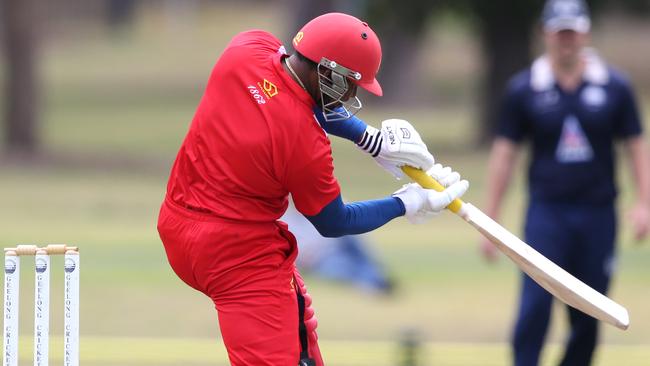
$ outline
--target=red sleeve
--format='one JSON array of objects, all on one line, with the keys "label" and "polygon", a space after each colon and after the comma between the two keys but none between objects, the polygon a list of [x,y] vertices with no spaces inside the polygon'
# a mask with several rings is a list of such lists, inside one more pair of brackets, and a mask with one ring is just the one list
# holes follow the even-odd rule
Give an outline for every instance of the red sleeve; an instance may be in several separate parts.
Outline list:
[{"label": "red sleeve", "polygon": [[313,216],[317,214],[328,204],[340,194],[340,187],[333,173],[334,169],[330,143],[324,132],[318,127],[318,132],[315,127],[310,131],[300,136],[294,146],[292,156],[287,162],[285,181],[298,211],[307,216]]}]

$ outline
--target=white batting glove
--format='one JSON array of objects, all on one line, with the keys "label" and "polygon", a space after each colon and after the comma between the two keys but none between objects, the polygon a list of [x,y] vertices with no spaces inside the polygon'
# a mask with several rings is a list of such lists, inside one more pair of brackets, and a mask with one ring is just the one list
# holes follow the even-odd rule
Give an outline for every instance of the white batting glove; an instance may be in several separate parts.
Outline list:
[{"label": "white batting glove", "polygon": [[444,167],[438,163],[429,169],[426,173],[434,179],[444,187],[446,188],[459,181],[460,181],[460,174],[454,171],[449,167]]},{"label": "white batting glove", "polygon": [[407,121],[399,119],[390,119],[382,122],[382,129],[378,130],[372,126],[368,126],[361,140],[357,145],[363,150],[371,154],[378,164],[395,176],[397,179],[401,179],[404,175],[401,169],[402,166],[407,165],[427,171],[434,165],[434,158],[429,152],[419,134],[411,124]]},{"label": "white batting glove", "polygon": [[460,175],[449,168],[443,168],[440,164],[435,164],[437,165],[428,172],[445,187],[445,191],[439,192],[430,189],[426,189],[415,183],[405,185],[399,190],[392,195],[398,198],[404,203],[405,209],[405,216],[412,224],[420,224],[425,222],[437,215],[442,211],[455,199],[460,197],[465,193],[469,186],[468,180],[460,180]]}]

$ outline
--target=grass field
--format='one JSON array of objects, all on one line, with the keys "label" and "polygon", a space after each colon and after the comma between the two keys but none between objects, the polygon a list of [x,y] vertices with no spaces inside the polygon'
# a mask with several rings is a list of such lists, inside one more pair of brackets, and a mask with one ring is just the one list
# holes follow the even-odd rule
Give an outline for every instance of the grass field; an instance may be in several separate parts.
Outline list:
[{"label": "grass field", "polygon": [[[164,194],[167,172],[199,98],[205,77],[228,37],[242,24],[279,31],[282,18],[272,8],[259,10],[271,16],[250,18],[240,7],[224,7],[198,14],[199,28],[169,28],[160,13],[145,14],[129,37],[112,37],[101,28],[86,24],[75,25],[84,30],[46,43],[42,67],[46,82],[43,132],[45,157],[30,162],[3,160],[0,164],[0,241],[6,246],[22,243],[72,243],[81,247],[82,288],[81,343],[82,364],[86,366],[199,365],[227,365],[211,301],[182,284],[169,269],[155,229],[157,211]],[[307,276],[318,317],[322,348],[330,366],[399,365],[401,337],[406,329],[415,329],[423,343],[420,356],[423,365],[507,365],[509,358],[508,339],[516,301],[518,274],[506,257],[493,266],[483,263],[477,253],[478,233],[452,215],[443,215],[424,226],[412,226],[400,219],[370,234],[384,263],[400,282],[396,297],[383,298]],[[619,267],[611,295],[630,309],[632,324],[626,333],[605,325],[596,365],[646,365],[650,355],[649,280],[650,246],[632,243],[627,225],[622,224]],[[398,110],[374,106],[363,112],[362,118],[374,122],[393,115],[408,118],[419,128],[437,159],[453,166],[472,182],[466,200],[482,205],[486,152],[471,146],[474,110],[459,104],[440,107],[422,106]],[[383,196],[400,186],[349,143],[334,140],[336,171],[347,199],[358,200]],[[24,273],[21,323],[22,355],[26,363],[31,359],[32,294],[31,273]],[[508,197],[502,224],[519,234],[523,204],[521,173]],[[565,331],[564,310],[556,305],[544,366],[555,363]],[[61,333],[60,278],[53,274],[52,334]],[[621,174],[621,208],[628,206],[632,198],[629,174]],[[60,338],[52,339],[52,355],[59,358]],[[644,115],[650,115],[647,102]]]}]

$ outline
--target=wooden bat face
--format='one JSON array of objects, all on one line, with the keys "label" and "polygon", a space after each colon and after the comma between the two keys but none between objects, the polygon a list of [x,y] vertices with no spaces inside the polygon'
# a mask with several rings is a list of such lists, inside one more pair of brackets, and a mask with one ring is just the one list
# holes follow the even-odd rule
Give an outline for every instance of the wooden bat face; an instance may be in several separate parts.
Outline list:
[{"label": "wooden bat face", "polygon": [[464,219],[484,235],[515,263],[520,269],[546,290],[565,303],[583,312],[623,330],[627,329],[629,325],[629,317],[628,312],[625,308],[587,285],[548,259],[469,203],[464,203],[459,213]]},{"label": "wooden bat face", "polygon": [[[625,308],[582,282],[548,259],[472,205],[456,199],[447,208],[461,217],[473,226],[493,243],[505,254],[523,271],[541,286],[563,302],[595,318],[613,325],[620,329],[625,330],[629,325],[629,314]],[[405,166],[401,169],[412,179],[423,187],[440,191],[444,189],[440,184],[420,169]]]}]

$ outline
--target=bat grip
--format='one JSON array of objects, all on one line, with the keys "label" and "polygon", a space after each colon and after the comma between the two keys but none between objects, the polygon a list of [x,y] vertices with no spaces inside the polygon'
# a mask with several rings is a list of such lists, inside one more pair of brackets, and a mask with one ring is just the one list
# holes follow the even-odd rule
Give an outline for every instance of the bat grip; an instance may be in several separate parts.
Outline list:
[{"label": "bat grip", "polygon": [[[404,166],[400,169],[414,181],[419,184],[423,187],[429,189],[433,189],[439,192],[443,192],[445,188],[438,182],[430,176],[420,169],[414,168],[410,166]],[[446,207],[451,211],[458,214],[463,204],[463,201],[459,199],[455,199]]]}]

